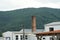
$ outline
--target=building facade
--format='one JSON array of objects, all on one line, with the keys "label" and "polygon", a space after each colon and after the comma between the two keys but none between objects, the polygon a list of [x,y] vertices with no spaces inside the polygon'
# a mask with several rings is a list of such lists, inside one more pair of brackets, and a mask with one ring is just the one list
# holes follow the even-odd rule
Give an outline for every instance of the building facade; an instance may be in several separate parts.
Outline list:
[{"label": "building facade", "polygon": [[38,40],[60,40],[60,22],[54,22],[46,24],[43,26],[45,27],[43,32],[36,33],[37,39]]},{"label": "building facade", "polygon": [[8,31],[3,33],[3,40],[37,40],[35,33],[42,32],[43,32],[43,29],[37,29],[36,32],[33,33],[31,30],[32,29],[24,29],[24,33],[23,34],[23,29],[19,31]]},{"label": "building facade", "polygon": [[[60,22],[52,22],[52,23],[49,23],[44,26],[45,27],[45,32],[51,32],[51,31],[55,31],[58,32],[60,30]],[[60,34],[57,34],[57,35],[52,35],[52,36],[45,36],[45,40],[60,40]],[[57,30],[57,31],[56,30]]]}]

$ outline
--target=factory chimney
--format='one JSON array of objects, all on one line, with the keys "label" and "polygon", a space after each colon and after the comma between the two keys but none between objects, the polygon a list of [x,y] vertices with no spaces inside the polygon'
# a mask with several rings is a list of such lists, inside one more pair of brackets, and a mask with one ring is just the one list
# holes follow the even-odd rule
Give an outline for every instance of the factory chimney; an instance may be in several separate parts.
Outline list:
[{"label": "factory chimney", "polygon": [[36,32],[36,16],[32,16],[32,32]]}]

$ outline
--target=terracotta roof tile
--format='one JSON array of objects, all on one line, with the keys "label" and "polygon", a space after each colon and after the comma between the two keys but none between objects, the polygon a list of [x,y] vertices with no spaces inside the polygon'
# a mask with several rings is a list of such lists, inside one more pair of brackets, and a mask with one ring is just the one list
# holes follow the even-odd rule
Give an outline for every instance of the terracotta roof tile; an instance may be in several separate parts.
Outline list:
[{"label": "terracotta roof tile", "polygon": [[59,34],[60,32],[60,30],[53,30],[55,31],[44,32],[36,33],[36,35],[48,35]]}]

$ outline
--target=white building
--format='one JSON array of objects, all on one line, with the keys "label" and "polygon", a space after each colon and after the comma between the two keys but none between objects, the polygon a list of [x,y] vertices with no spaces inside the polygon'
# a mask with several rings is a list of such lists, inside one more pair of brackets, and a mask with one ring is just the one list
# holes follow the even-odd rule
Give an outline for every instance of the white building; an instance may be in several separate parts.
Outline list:
[{"label": "white building", "polygon": [[[56,31],[56,30],[59,31],[60,30],[60,22],[52,22],[52,23],[49,23],[45,25],[45,32]],[[50,40],[53,37],[53,35],[52,36],[46,36],[46,40]],[[54,35],[55,37],[57,36],[58,37],[58,39],[54,38],[55,40],[60,40],[60,34],[58,34],[58,36],[56,35],[56,36]],[[59,36],[59,37],[58,36]]]},{"label": "white building", "polygon": [[[37,38],[41,37],[39,38],[43,40],[60,40],[60,22],[53,22],[51,23],[45,24],[44,27],[45,27],[44,32],[36,33],[37,37]],[[40,39],[38,39],[36,39],[38,40]]]},{"label": "white building", "polygon": [[22,39],[29,40],[37,40],[37,38],[35,34],[36,33],[41,32],[43,32],[43,29],[37,29],[35,33],[34,34],[31,29],[24,29],[24,35],[25,37],[23,39],[23,29],[19,31],[8,31],[3,33],[3,40],[24,40]]}]

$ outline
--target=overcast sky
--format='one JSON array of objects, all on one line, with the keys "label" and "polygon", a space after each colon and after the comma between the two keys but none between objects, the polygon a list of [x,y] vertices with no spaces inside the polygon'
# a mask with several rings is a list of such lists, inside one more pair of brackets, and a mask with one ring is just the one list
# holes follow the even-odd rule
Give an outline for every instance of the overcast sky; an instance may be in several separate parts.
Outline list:
[{"label": "overcast sky", "polygon": [[2,11],[7,10],[19,9],[26,8],[35,7],[33,8],[45,7],[58,8],[60,8],[60,0],[0,0],[0,11],[4,10]]}]

